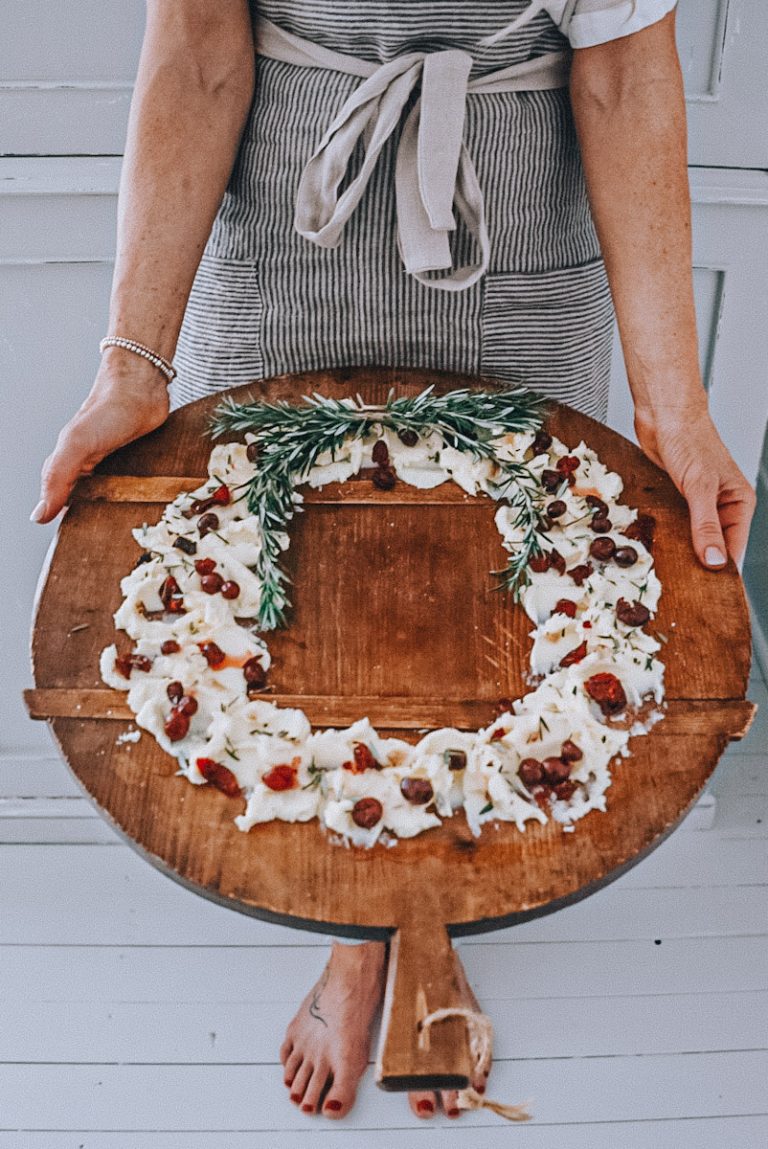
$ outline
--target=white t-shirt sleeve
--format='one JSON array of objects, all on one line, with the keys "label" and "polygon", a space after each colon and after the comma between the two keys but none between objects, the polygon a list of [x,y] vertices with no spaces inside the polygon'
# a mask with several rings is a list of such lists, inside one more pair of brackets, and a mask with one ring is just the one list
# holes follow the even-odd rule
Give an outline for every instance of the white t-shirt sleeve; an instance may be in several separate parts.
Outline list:
[{"label": "white t-shirt sleeve", "polygon": [[676,6],[677,0],[550,0],[546,4],[547,11],[574,48],[590,47],[632,34],[659,21]]}]

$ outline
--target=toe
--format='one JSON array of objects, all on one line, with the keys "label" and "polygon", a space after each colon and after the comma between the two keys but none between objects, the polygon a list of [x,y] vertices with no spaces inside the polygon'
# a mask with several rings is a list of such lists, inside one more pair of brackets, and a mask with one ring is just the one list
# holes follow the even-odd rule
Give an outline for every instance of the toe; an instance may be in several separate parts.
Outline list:
[{"label": "toe", "polygon": [[416,1116],[423,1119],[433,1117],[436,1111],[436,1093],[425,1091],[423,1092],[410,1092],[408,1095],[410,1107]]},{"label": "toe", "polygon": [[288,1087],[292,1084],[301,1064],[303,1060],[303,1055],[299,1050],[293,1049],[285,1064],[284,1077],[284,1082]]},{"label": "toe", "polygon": [[441,1091],[440,1097],[444,1112],[450,1118],[455,1118],[459,1116],[461,1111],[458,1106],[458,1092],[454,1090],[449,1091]]},{"label": "toe", "polygon": [[308,1060],[304,1060],[298,1069],[292,1083],[291,1088],[290,1097],[293,1102],[297,1104],[302,1104],[305,1092],[313,1071],[313,1066]]},{"label": "toe", "polygon": [[285,1066],[293,1048],[293,1040],[286,1035],[286,1036],[280,1048],[279,1055],[280,1062]]},{"label": "toe", "polygon": [[334,1119],[342,1118],[350,1112],[355,1100],[358,1078],[340,1075],[334,1077],[324,1102],[322,1112],[327,1116]]},{"label": "toe", "polygon": [[322,1059],[314,1068],[312,1075],[307,1085],[302,1103],[302,1111],[309,1113],[317,1112],[321,1096],[328,1082],[331,1067]]},{"label": "toe", "polygon": [[487,1081],[488,1073],[482,1074],[471,1082],[472,1088],[474,1088],[476,1092],[482,1095],[486,1092]]}]

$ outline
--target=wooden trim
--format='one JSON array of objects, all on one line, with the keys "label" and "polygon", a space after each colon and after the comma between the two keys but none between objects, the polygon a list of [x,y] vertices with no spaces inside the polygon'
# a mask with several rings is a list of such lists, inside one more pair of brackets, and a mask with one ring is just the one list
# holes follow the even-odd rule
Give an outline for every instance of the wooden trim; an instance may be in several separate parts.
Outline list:
[{"label": "wooden trim", "polygon": [[[491,700],[461,700],[441,701],[421,700],[408,697],[323,696],[274,693],[264,693],[263,699],[282,707],[303,709],[313,726],[326,727],[349,725],[366,715],[374,724],[387,729],[425,730],[451,726],[464,730],[474,730],[489,724],[499,712],[499,704]],[[667,701],[662,729],[665,734],[680,736],[710,733],[715,730],[735,740],[746,736],[756,711],[755,704],[747,700],[705,700],[676,699]],[[121,692],[109,689],[43,688],[24,690],[24,697],[31,719],[68,718],[129,721],[135,717]]]}]

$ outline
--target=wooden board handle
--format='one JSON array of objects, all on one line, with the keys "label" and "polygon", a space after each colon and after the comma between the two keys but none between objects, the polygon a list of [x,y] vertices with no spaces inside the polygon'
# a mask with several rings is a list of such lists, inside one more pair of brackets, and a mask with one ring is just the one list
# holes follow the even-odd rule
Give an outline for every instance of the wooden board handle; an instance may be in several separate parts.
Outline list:
[{"label": "wooden board handle", "polygon": [[376,1083],[385,1090],[399,1091],[465,1088],[469,1083],[471,1064],[466,1023],[463,1018],[446,1018],[429,1027],[428,1040],[420,1042],[420,1021],[436,1009],[467,1005],[461,995],[456,960],[449,936],[437,913],[423,905],[424,916],[401,926],[392,937],[391,942],[379,1048],[376,1066]]}]

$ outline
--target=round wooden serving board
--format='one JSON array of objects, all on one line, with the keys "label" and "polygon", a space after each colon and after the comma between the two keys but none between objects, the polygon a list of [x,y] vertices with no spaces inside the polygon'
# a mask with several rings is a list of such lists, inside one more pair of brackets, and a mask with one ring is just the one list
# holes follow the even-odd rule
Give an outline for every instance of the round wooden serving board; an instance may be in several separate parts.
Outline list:
[{"label": "round wooden serving board", "polygon": [[[357,937],[392,937],[390,973],[377,1079],[385,1088],[465,1083],[469,1066],[463,1021],[449,1020],[432,1029],[430,1051],[418,1048],[417,1017],[457,998],[449,936],[501,927],[562,907],[598,889],[643,857],[673,829],[696,800],[729,739],[743,734],[752,712],[744,701],[750,660],[748,611],[737,569],[708,574],[691,549],[686,506],[668,478],[623,437],[567,407],[552,405],[546,425],[570,446],[583,439],[624,479],[626,503],[657,517],[655,560],[664,595],[652,629],[669,637],[661,655],[666,665],[667,716],[649,735],[631,741],[632,757],[616,765],[606,813],[592,812],[569,834],[553,821],[521,831],[497,822],[473,839],[462,813],[414,839],[363,851],[332,844],[315,821],[304,824],[267,823],[242,834],[233,824],[244,803],[174,776],[177,764],[145,732],[137,744],[117,744],[131,717],[121,694],[103,687],[97,656],[115,637],[112,616],[121,601],[119,582],[139,557],[130,529],[158,519],[166,502],[203,481],[210,449],[209,420],[220,394],[175,411],[161,429],[116,453],[79,485],[63,521],[38,604],[33,640],[35,687],[28,699],[32,715],[49,719],[63,756],[100,810],[152,863],[193,890],[236,910],[287,924]],[[417,741],[423,728],[447,726],[475,729],[491,722],[502,700],[526,693],[531,623],[489,574],[505,562],[490,499],[468,497],[452,482],[426,492],[400,484],[384,494],[363,477],[306,494],[306,512],[293,520],[287,563],[294,579],[290,627],[266,636],[274,659],[270,677],[274,701],[303,708],[315,726],[344,726],[365,715],[382,731]],[[231,392],[237,398],[299,399],[313,391],[380,404],[390,391],[414,393],[433,383],[439,392],[481,381],[422,371],[356,369],[277,378]]]}]

